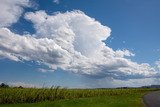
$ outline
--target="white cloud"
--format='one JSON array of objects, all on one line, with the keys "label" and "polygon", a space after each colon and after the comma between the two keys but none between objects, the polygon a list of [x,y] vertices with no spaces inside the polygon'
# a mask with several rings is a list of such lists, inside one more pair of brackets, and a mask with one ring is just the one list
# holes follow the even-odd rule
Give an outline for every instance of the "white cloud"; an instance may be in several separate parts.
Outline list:
[{"label": "white cloud", "polygon": [[160,60],[159,60],[155,62],[157,69],[160,70]]},{"label": "white cloud", "polygon": [[134,56],[136,55],[132,53],[128,50],[117,50],[115,51],[116,53],[115,52],[116,56],[122,57],[127,56]]},{"label": "white cloud", "polygon": [[113,86],[114,87],[123,87],[121,86],[126,87],[138,87],[151,85],[155,85],[159,84],[159,79],[155,78],[142,78],[140,79],[129,79],[128,81],[116,80],[111,81],[111,83]]},{"label": "white cloud", "polygon": [[0,85],[2,83],[4,83],[12,87],[17,87],[22,86],[23,87],[30,88],[37,87],[37,88],[41,86],[35,86],[35,85],[23,82],[4,82],[0,81]]},{"label": "white cloud", "polygon": [[55,40],[45,38],[39,39],[37,39],[33,37],[25,35],[19,35],[12,33],[9,29],[5,28],[1,28],[0,31],[0,47],[1,51],[0,52],[0,56],[9,58],[12,60],[18,61],[25,60],[29,61],[32,60],[38,61],[42,63],[47,63],[52,64],[52,69],[54,66],[63,65],[63,64],[65,60],[66,64],[69,57],[67,54],[68,54],[66,50],[64,50],[53,41]]},{"label": "white cloud", "polygon": [[25,14],[25,18],[33,23],[36,33],[33,35],[20,35],[12,33],[9,29],[5,28],[0,28],[0,56],[6,58],[17,61],[21,61],[25,60],[29,61],[33,60],[46,65],[52,70],[57,70],[55,69],[60,68],[64,70],[73,72],[88,76],[92,78],[112,78],[121,80],[138,78],[153,77],[157,73],[154,68],[152,68],[149,64],[145,63],[139,64],[130,60],[126,56],[130,57],[135,55],[128,50],[117,50],[115,51],[111,48],[106,45],[102,40],[106,40],[110,35],[111,29],[108,27],[103,25],[99,22],[92,18],[91,18],[80,11],[74,11],[63,13],[58,13],[51,15],[46,14],[44,11],[38,11],[34,13],[30,12]]},{"label": "white cloud", "polygon": [[111,78],[105,77],[107,78],[103,78],[97,79],[93,78],[81,77],[83,78],[82,81],[84,83],[85,83],[83,87],[84,88],[103,88],[107,87],[108,89],[108,87],[112,88],[119,87],[138,87],[150,85],[158,85],[160,81],[160,79],[158,78],[150,77],[152,78],[139,78],[135,79],[121,80]]},{"label": "white cloud", "polygon": [[8,82],[7,84],[10,86],[14,87],[18,87],[21,86],[27,88],[32,88],[37,87],[38,88],[40,86],[35,86],[35,85],[22,82]]},{"label": "white cloud", "polygon": [[54,70],[46,69],[42,68],[38,68],[37,71],[40,72],[44,73],[49,72],[54,72]]},{"label": "white cloud", "polygon": [[53,3],[59,4],[60,2],[60,0],[53,0]]},{"label": "white cloud", "polygon": [[22,11],[23,13],[23,9],[22,7],[30,6],[29,5],[29,0],[1,0],[0,3],[0,11],[1,9],[0,16],[0,27],[5,27],[9,26],[14,23],[17,22],[17,21],[21,15]]}]

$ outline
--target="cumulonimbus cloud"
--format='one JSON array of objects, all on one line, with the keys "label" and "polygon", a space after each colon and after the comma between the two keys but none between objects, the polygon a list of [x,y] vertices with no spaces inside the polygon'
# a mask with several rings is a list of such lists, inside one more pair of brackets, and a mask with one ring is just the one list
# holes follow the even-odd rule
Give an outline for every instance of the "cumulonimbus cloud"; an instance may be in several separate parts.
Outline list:
[{"label": "cumulonimbus cloud", "polygon": [[42,11],[38,11],[34,13],[33,12],[29,12],[25,14],[25,19],[32,22],[36,33],[32,35],[22,35],[16,34],[12,32],[7,28],[0,28],[0,57],[7,58],[16,61],[21,61],[25,60],[29,61],[33,60],[41,63],[47,65],[50,69],[55,70],[58,68],[80,74],[98,78],[103,78],[108,77],[121,80],[126,79],[139,78],[152,77],[157,74],[157,73],[153,67],[146,63],[139,64],[130,60],[129,58],[126,58],[126,56],[131,57],[135,55],[128,50],[114,50],[108,46],[102,41],[107,39],[110,36],[111,30],[109,27],[103,25],[99,22],[83,13],[84,12],[77,10],[79,11],[74,11],[62,13],[57,13],[49,16],[46,12]]}]

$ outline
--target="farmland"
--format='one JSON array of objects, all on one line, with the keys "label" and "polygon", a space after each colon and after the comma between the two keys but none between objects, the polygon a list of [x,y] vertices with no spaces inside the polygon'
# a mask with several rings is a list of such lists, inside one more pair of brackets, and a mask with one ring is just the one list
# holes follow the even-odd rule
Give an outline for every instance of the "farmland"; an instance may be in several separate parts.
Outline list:
[{"label": "farmland", "polygon": [[146,93],[150,91],[154,91],[158,89],[133,88],[131,89],[68,89],[57,87],[53,87],[49,89],[47,88],[36,89],[38,88],[0,88],[0,107],[33,107],[53,107],[51,106],[58,107],[62,107],[60,106],[67,107],[82,107],[80,106],[87,107],[97,107],[101,104],[101,107],[112,107],[118,105],[118,107],[122,106],[123,107],[143,107],[142,96]]}]

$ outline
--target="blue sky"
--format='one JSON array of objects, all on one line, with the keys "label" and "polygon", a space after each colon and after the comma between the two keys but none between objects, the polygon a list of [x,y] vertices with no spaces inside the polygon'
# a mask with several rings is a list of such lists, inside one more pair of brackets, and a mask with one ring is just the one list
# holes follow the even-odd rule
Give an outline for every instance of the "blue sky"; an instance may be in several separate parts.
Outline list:
[{"label": "blue sky", "polygon": [[[58,12],[62,15],[61,18],[66,18],[66,14],[69,16],[72,23],[80,16],[84,22],[89,23],[90,19],[85,17],[93,18],[102,25],[98,25],[93,19],[92,21],[94,29],[93,29],[97,35],[102,35],[106,32],[110,32],[109,30],[102,28],[102,26],[107,26],[112,30],[110,36],[106,37],[106,40],[103,40],[106,46],[114,50],[109,53],[115,53],[116,55],[113,55],[113,62],[108,62],[107,62],[110,57],[100,57],[95,63],[91,63],[91,65],[85,65],[77,67],[69,65],[72,69],[65,65],[61,65],[53,61],[49,61],[44,57],[42,63],[37,57],[31,56],[25,56],[33,59],[29,60],[24,58],[23,57],[19,59],[20,55],[27,55],[21,53],[33,54],[25,51],[23,52],[12,50],[12,52],[8,50],[14,45],[23,45],[17,41],[15,43],[13,38],[11,38],[12,42],[10,43],[13,45],[8,45],[7,40],[0,39],[4,41],[4,43],[0,45],[0,49],[3,53],[7,53],[14,56],[20,60],[17,61],[0,54],[0,82],[13,83],[17,83],[32,84],[36,86],[41,86],[45,85],[47,86],[58,85],[66,87],[109,87],[126,86],[136,86],[152,84],[159,80],[154,74],[159,75],[160,62],[159,64],[158,61],[160,58],[160,36],[160,32],[159,28],[160,24],[160,12],[160,1],[158,0],[104,0],[98,1],[88,0],[84,1],[80,0],[77,1],[73,0],[68,1],[66,0],[60,0],[57,2],[53,0],[30,0],[30,2],[23,0],[21,4],[19,0],[13,0],[13,3],[5,4],[7,2],[2,1],[5,5],[0,8],[5,9],[9,5],[14,4],[11,6],[19,6],[23,11],[18,14],[16,10],[9,14],[17,13],[16,20],[15,22],[12,18],[10,22],[7,20],[2,20],[4,15],[8,16],[8,20],[10,17],[4,13],[0,12],[1,18],[0,16],[1,29],[5,28],[9,29],[11,33],[21,36],[26,36],[23,34],[27,34],[34,37],[36,35],[35,39],[44,38],[50,38],[54,40],[54,38],[51,38],[49,34],[54,33],[49,31],[41,32],[42,29],[47,30],[46,27],[38,27],[41,22],[36,22],[34,18],[44,17],[43,13],[37,14],[36,13],[41,10],[44,10],[48,18],[51,16],[59,17],[58,14],[52,14]],[[92,37],[86,37],[86,32],[93,30],[86,25],[82,26],[83,32],[77,31],[74,29],[70,29],[76,34],[80,37],[77,40],[79,46],[75,45],[74,51],[79,52],[84,56],[90,59],[90,54],[91,53],[87,52],[83,55],[85,51],[84,49],[92,50],[96,50],[96,48],[94,49],[94,43],[86,43],[86,41],[91,39],[91,42],[99,43],[99,41],[96,42],[97,39],[93,37],[95,41],[92,41]],[[56,26],[63,26],[63,22],[62,25],[55,21],[52,25],[46,23],[43,25],[48,27],[47,28],[51,28],[57,23],[59,24]],[[84,68],[92,65],[97,65],[95,71],[89,67],[86,71]],[[127,59],[127,68],[118,63],[124,63],[122,62]],[[85,41],[81,41],[80,36],[85,34],[83,38],[88,39]],[[148,64],[146,69],[141,69],[145,67],[143,67],[143,63]],[[125,54],[119,57],[115,57],[118,53],[118,56],[120,53]],[[134,71],[131,66],[135,64],[140,64],[135,66]],[[81,28],[81,22],[73,25],[80,26]],[[74,10],[78,10],[82,12],[82,14],[74,11]],[[35,13],[33,16],[33,14],[25,15],[29,12]],[[1,31],[0,35],[4,37],[3,31]],[[76,18],[72,18],[72,15],[77,15]],[[82,59],[78,59],[80,65]],[[101,49],[104,51],[109,51],[105,49]],[[120,50],[122,52],[117,52],[116,50]],[[126,55],[126,49],[127,51],[129,55]],[[58,67],[54,69],[53,65]],[[107,60],[102,61],[101,58]],[[131,73],[128,73],[128,69],[129,69]],[[136,81],[140,81],[137,85]],[[89,44],[93,47],[88,47]],[[101,56],[101,53],[96,54]],[[99,32],[95,30],[100,29]],[[45,33],[47,36],[43,37]],[[57,58],[54,56],[53,60]],[[109,66],[110,63],[114,65]],[[118,67],[115,68],[116,63]],[[115,69],[110,70],[111,67]],[[52,34],[56,36],[56,33]],[[97,36],[94,33],[93,36]],[[61,38],[65,40],[67,38]],[[6,44],[8,46],[2,46]],[[35,50],[33,53],[37,53]],[[100,32],[106,30],[102,33]],[[76,33],[74,32],[79,32],[81,33]],[[93,58],[91,58],[87,63]],[[68,13],[64,13],[68,11]],[[130,55],[133,53],[134,55]],[[36,32],[41,31],[38,33]],[[42,35],[39,37],[37,36]],[[9,46],[10,48],[6,47]]]}]

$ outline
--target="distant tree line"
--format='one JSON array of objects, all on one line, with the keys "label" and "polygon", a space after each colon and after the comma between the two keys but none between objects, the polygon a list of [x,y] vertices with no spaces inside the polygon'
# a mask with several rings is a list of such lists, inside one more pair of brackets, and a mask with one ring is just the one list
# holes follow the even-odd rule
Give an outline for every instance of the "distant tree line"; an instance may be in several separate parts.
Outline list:
[{"label": "distant tree line", "polygon": [[[0,86],[0,88],[12,88],[10,86],[4,83],[1,83]],[[12,87],[15,88],[24,88],[21,86],[17,86],[19,87]]]},{"label": "distant tree line", "polygon": [[5,84],[6,83],[1,83],[0,86],[0,88],[9,88],[9,85]]}]

